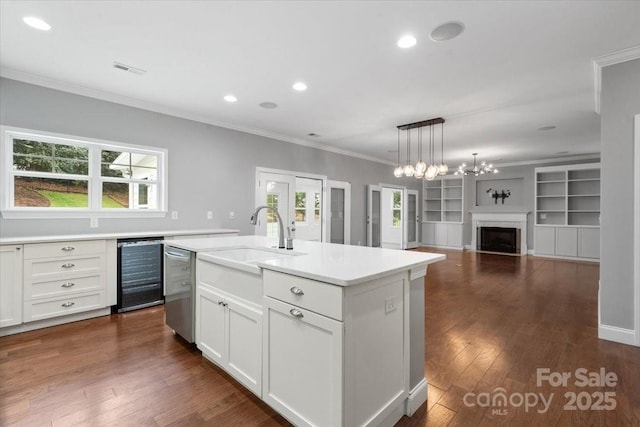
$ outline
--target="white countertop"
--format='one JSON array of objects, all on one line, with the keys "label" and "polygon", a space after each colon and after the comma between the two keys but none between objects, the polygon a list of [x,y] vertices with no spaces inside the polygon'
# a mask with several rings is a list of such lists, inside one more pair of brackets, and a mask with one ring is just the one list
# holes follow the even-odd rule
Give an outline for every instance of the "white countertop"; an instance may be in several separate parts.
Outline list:
[{"label": "white countertop", "polygon": [[[354,285],[402,271],[426,266],[445,259],[445,255],[429,253],[376,248],[294,240],[294,253],[298,254],[254,263],[259,267],[342,286]],[[198,252],[198,259],[216,263],[221,263],[213,251],[225,248],[273,248],[277,243],[277,239],[260,236],[239,236],[235,237],[226,237],[177,240],[165,241],[167,245]]]},{"label": "white countertop", "polygon": [[172,230],[150,231],[132,232],[112,233],[90,234],[59,235],[51,236],[16,237],[8,238],[0,238],[0,244],[16,244],[37,243],[61,241],[93,240],[100,239],[118,239],[148,237],[163,237],[179,235],[217,234],[227,234],[238,233],[240,230],[232,229],[202,229],[198,230]]}]

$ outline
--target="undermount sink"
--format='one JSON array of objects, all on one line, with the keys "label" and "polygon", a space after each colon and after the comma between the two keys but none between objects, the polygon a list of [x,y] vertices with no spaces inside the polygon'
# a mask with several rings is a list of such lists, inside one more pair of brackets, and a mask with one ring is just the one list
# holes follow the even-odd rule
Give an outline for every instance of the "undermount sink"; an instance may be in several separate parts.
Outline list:
[{"label": "undermount sink", "polygon": [[216,251],[212,251],[211,255],[221,258],[224,258],[232,261],[243,262],[253,262],[262,261],[270,259],[274,259],[287,256],[296,255],[296,253],[288,253],[283,251],[279,251],[267,249],[247,248],[236,248],[234,249],[227,249]]},{"label": "undermount sink", "polygon": [[273,248],[239,247],[241,248],[228,248],[208,251],[202,254],[204,257],[212,262],[256,274],[260,274],[260,269],[257,265],[258,262],[278,259],[291,256],[302,255],[305,254],[288,250]]}]

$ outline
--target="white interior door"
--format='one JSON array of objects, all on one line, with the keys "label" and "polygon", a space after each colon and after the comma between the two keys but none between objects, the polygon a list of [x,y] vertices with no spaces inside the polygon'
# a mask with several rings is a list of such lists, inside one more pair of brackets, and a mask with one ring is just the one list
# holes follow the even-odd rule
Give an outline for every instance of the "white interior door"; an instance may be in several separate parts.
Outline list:
[{"label": "white interior door", "polygon": [[418,239],[419,223],[418,207],[419,193],[417,190],[405,190],[404,204],[405,222],[404,220],[406,241],[404,243],[404,248],[415,248],[419,246],[419,237]]},{"label": "white interior door", "polygon": [[327,235],[330,243],[350,244],[351,195],[351,184],[347,182],[337,181],[328,181],[327,202],[328,208]]},{"label": "white interior door", "polygon": [[[295,176],[258,171],[257,177],[256,206],[265,205],[276,207],[282,219],[285,228],[290,225],[293,217],[293,200],[295,200]],[[279,232],[277,220],[274,214],[269,211],[264,212],[260,212],[257,225],[255,231],[255,235],[265,235],[269,237],[277,237]]]},{"label": "white interior door", "polygon": [[368,185],[367,192],[367,246],[374,247],[381,247],[381,209],[382,187],[374,185]]}]

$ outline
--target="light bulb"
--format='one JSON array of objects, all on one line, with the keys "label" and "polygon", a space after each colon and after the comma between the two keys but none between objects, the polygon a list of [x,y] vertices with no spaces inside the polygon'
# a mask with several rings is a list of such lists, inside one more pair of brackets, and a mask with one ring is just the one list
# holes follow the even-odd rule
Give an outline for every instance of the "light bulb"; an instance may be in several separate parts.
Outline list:
[{"label": "light bulb", "polygon": [[416,163],[415,168],[416,172],[420,171],[424,175],[425,170],[426,172],[427,167],[426,163],[421,160],[420,161]]},{"label": "light bulb", "polygon": [[438,174],[441,175],[446,175],[448,172],[448,166],[445,164],[442,164],[438,165]]},{"label": "light bulb", "polygon": [[413,165],[409,164],[407,164],[404,168],[404,172],[405,176],[410,177],[414,175],[415,173],[415,169]]},{"label": "light bulb", "polygon": [[404,172],[404,170],[402,166],[397,166],[394,170],[393,175],[398,178],[402,176]]},{"label": "light bulb", "polygon": [[421,171],[417,169],[417,166],[416,168],[415,175],[414,173],[415,178],[420,179],[424,177],[425,173],[425,171]]},{"label": "light bulb", "polygon": [[425,178],[428,180],[433,180],[438,174],[438,167],[435,165],[429,165],[425,173]]},{"label": "light bulb", "polygon": [[500,171],[498,169],[494,169],[493,172],[493,173],[497,173]]}]

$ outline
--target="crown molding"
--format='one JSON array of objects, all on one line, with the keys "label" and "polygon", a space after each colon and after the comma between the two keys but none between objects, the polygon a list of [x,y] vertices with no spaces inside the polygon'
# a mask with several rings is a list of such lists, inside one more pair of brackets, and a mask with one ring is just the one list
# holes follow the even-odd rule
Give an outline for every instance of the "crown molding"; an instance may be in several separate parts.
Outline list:
[{"label": "crown molding", "polygon": [[629,48],[624,49],[594,58],[592,61],[594,73],[594,95],[595,109],[596,113],[600,114],[600,108],[601,86],[602,81],[601,78],[602,68],[612,65],[640,58],[640,46],[634,46]]},{"label": "crown molding", "polygon": [[279,141],[308,147],[360,159],[388,165],[395,165],[394,162],[323,144],[298,138],[294,138],[258,129],[239,126],[215,120],[210,117],[196,113],[117,94],[88,87],[64,81],[5,67],[0,67],[0,77],[6,78],[52,89],[132,107],[207,124],[218,127],[255,135]]},{"label": "crown molding", "polygon": [[527,165],[545,164],[554,163],[559,163],[575,161],[583,161],[587,160],[600,161],[600,153],[593,153],[591,154],[578,155],[546,159],[542,159],[523,161],[510,162],[504,163],[494,163],[495,168],[502,167],[520,166]]}]

